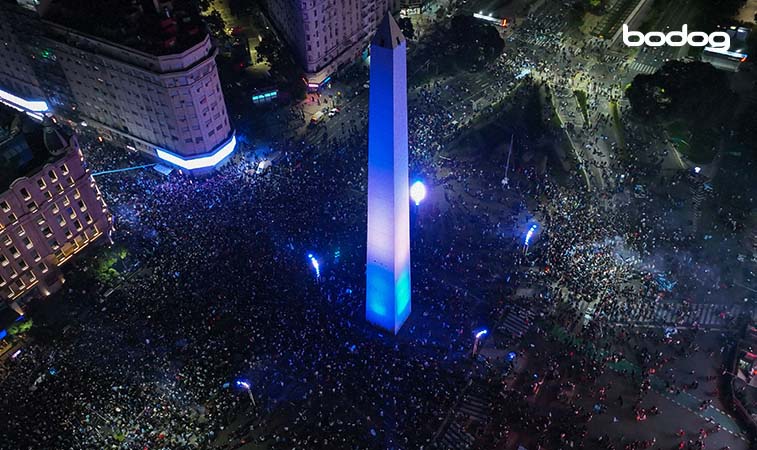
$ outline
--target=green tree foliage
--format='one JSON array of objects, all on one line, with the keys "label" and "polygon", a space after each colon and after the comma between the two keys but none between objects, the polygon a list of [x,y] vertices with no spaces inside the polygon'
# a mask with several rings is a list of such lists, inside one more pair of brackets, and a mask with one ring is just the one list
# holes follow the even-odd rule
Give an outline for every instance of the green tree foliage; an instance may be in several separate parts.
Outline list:
[{"label": "green tree foliage", "polygon": [[258,62],[267,62],[270,67],[270,73],[275,78],[285,80],[286,89],[294,99],[302,99],[305,95],[305,87],[301,80],[302,70],[295,63],[285,49],[270,35],[264,36],[256,48]]},{"label": "green tree foliage", "polygon": [[412,22],[409,18],[402,18],[397,22],[404,36],[409,40],[414,40],[415,36],[414,28]]},{"label": "green tree foliage", "polygon": [[626,93],[634,113],[645,120],[656,119],[668,121],[680,118],[690,124],[717,126],[727,119],[732,96],[726,75],[709,64],[698,62],[687,63],[679,61],[670,61],[652,75],[637,75]]},{"label": "green tree foliage", "polygon": [[28,332],[32,328],[33,324],[33,319],[27,319],[20,322],[15,322],[8,327],[7,331],[9,335],[14,336],[22,334]]},{"label": "green tree foliage", "polygon": [[226,25],[221,15],[218,11],[214,10],[208,14],[202,17],[207,26],[210,33],[214,38],[219,39],[227,38],[226,29]]}]

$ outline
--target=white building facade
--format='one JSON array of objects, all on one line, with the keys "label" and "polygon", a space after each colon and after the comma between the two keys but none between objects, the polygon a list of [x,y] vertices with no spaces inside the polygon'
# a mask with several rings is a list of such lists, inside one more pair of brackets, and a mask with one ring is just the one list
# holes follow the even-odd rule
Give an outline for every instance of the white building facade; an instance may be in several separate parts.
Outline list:
[{"label": "white building facade", "polygon": [[[35,30],[30,36],[36,51],[11,43],[11,47],[22,48],[21,53],[45,53],[45,59],[34,55],[38,69],[41,63],[54,64],[62,76],[47,89],[49,107],[65,117],[74,117],[81,126],[94,127],[99,135],[128,149],[141,151],[182,169],[193,170],[209,169],[221,163],[233,152],[236,141],[228,116],[215,61],[217,52],[205,30],[196,30],[197,38],[192,46],[176,46],[176,51],[157,45],[154,51],[147,51],[101,38],[47,19],[36,19]],[[167,16],[161,24],[168,29],[176,29],[176,21]],[[0,38],[10,35],[19,40],[19,30],[8,27]],[[0,89],[11,91],[15,85],[0,78]],[[27,89],[23,92],[9,92],[20,97],[36,94]],[[21,75],[29,68],[22,67],[14,72]],[[62,98],[49,98],[64,91]],[[173,42],[170,37],[164,42],[167,47]],[[12,75],[5,76],[12,82]]]},{"label": "white building facade", "polygon": [[288,44],[305,73],[304,77],[309,89],[314,90],[327,83],[330,76],[343,67],[357,60],[367,48],[379,22],[390,9],[392,5],[392,0],[266,0],[268,14],[278,32]]}]

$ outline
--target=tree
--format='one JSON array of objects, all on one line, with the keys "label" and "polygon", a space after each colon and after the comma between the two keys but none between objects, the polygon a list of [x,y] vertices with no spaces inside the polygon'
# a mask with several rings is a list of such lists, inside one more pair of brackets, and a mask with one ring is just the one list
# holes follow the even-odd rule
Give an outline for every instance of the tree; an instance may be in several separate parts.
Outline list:
[{"label": "tree", "polygon": [[436,15],[437,20],[442,20],[445,16],[446,11],[445,11],[444,7],[440,6],[437,10]]},{"label": "tree", "polygon": [[214,10],[208,14],[203,17],[204,22],[207,24],[209,32],[214,38],[219,39],[224,39],[228,37],[226,33],[226,25],[221,15],[218,11]]},{"label": "tree", "polygon": [[501,38],[497,29],[478,20],[469,15],[457,15],[451,19],[450,34],[453,44],[452,48],[454,57],[465,65],[480,68],[493,58],[502,52],[504,48],[504,42]]},{"label": "tree", "polygon": [[408,40],[412,40],[415,38],[414,29],[412,22],[409,18],[402,18],[397,22],[403,34]]},{"label": "tree", "polygon": [[702,125],[719,126],[730,111],[729,103],[732,95],[726,75],[709,64],[698,62],[687,63],[679,61],[669,61],[652,75],[637,75],[626,93],[634,113],[643,118],[672,120],[677,118],[698,126]]}]

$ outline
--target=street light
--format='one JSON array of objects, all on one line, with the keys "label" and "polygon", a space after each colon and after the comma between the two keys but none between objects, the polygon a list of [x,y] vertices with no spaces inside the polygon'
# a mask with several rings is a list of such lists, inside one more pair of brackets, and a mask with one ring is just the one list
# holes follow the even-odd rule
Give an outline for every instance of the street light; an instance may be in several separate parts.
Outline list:
[{"label": "street light", "polygon": [[426,197],[427,191],[425,186],[422,181],[416,181],[411,185],[410,190],[410,194],[411,198],[417,207]]},{"label": "street light", "polygon": [[245,390],[246,390],[253,405],[254,406],[256,407],[256,403],[254,399],[253,395],[251,391],[251,386],[249,382],[245,380],[236,380],[235,385],[236,383],[236,386]]},{"label": "street light", "polygon": [[472,353],[472,355],[474,358],[477,352],[480,341],[482,337],[488,334],[488,330],[487,329],[483,329],[475,333],[475,339],[473,348]]},{"label": "street light", "polygon": [[310,260],[311,264],[315,270],[316,272],[316,277],[320,279],[320,268],[318,260],[314,257],[312,253],[307,255]]},{"label": "street light", "polygon": [[528,248],[531,240],[533,236],[538,228],[538,224],[533,224],[529,229],[527,233],[526,234],[524,241],[524,254],[527,254]]}]

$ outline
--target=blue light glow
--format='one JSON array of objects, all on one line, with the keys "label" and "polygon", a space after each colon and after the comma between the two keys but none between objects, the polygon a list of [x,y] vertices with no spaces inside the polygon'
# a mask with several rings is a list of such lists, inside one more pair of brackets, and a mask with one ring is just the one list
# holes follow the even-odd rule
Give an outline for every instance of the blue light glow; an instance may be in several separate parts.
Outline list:
[{"label": "blue light glow", "polygon": [[315,270],[316,272],[316,277],[319,278],[320,276],[320,265],[318,261],[313,255],[314,254],[308,254],[308,258],[310,259],[311,264]]},{"label": "blue light glow", "polygon": [[479,339],[485,335],[489,334],[488,333],[488,330],[484,329],[479,331],[475,334],[476,339]]},{"label": "blue light glow", "polygon": [[525,237],[524,245],[528,246],[534,234],[538,228],[538,224],[535,224],[530,227]]},{"label": "blue light glow", "polygon": [[234,134],[228,141],[216,148],[215,151],[205,156],[189,158],[185,158],[160,148],[156,148],[156,155],[162,160],[184,169],[193,170],[213,167],[217,165],[226,158],[233,153],[237,143],[236,136]]},{"label": "blue light glow", "polygon": [[427,193],[426,187],[423,182],[417,181],[411,185],[410,190],[410,197],[414,202],[417,207],[426,197]]},{"label": "blue light glow", "polygon": [[507,360],[509,361],[513,361],[516,357],[517,356],[516,352],[512,351],[514,352],[509,352],[507,355]]},{"label": "blue light glow", "polygon": [[237,387],[241,387],[241,388],[249,390],[251,387],[250,383],[248,381],[244,380],[236,380],[235,383]]},{"label": "blue light glow", "polygon": [[6,329],[2,329],[1,331],[0,329],[0,339],[2,339],[6,337],[7,335],[7,331]]}]

